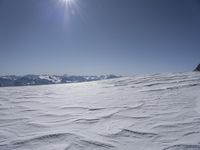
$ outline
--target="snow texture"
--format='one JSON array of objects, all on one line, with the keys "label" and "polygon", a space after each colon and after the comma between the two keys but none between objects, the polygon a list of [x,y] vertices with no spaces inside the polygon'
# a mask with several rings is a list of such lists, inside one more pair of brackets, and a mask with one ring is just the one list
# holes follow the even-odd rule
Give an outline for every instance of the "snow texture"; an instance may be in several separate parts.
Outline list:
[{"label": "snow texture", "polygon": [[200,150],[200,75],[197,71],[192,73],[181,73],[159,74],[142,76],[126,77],[115,79],[81,83],[19,87],[4,87],[0,88],[0,150],[109,150]]}]

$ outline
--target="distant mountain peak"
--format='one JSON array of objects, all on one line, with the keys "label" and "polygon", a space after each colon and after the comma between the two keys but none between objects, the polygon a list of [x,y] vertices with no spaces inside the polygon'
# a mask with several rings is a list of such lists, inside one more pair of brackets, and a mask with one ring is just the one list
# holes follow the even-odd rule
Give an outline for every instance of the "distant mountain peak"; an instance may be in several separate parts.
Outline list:
[{"label": "distant mountain peak", "polygon": [[200,71],[200,63],[195,69],[194,71]]}]

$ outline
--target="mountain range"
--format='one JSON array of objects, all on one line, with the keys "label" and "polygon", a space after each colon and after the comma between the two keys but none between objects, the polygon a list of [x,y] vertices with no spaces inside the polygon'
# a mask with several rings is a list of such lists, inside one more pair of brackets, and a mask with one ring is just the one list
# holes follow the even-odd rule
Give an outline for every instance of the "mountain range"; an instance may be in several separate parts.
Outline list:
[{"label": "mountain range", "polygon": [[0,76],[0,87],[11,86],[19,86],[36,85],[42,85],[53,84],[70,83],[76,83],[81,82],[94,81],[108,79],[118,78],[121,76],[111,75],[91,76],[84,76],[66,75],[61,75],[63,76],[55,75],[29,75],[21,76],[10,75],[6,76]]}]

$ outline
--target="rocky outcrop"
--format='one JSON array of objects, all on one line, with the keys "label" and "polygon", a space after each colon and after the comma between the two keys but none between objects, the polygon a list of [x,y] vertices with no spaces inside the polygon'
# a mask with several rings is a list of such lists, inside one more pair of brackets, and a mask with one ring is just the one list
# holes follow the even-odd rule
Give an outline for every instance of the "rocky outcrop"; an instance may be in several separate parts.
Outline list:
[{"label": "rocky outcrop", "polygon": [[199,64],[194,71],[200,71],[200,64]]}]

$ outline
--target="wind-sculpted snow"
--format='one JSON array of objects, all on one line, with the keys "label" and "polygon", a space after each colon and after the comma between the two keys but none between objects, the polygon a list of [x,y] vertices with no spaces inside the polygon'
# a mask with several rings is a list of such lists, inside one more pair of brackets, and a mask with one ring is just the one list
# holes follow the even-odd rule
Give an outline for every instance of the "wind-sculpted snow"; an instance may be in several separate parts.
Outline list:
[{"label": "wind-sculpted snow", "polygon": [[27,87],[8,87],[0,88],[0,150],[200,150],[200,75],[197,71],[192,73],[161,74],[141,76],[126,77],[115,79],[82,83],[77,83],[57,85],[29,86]]}]

